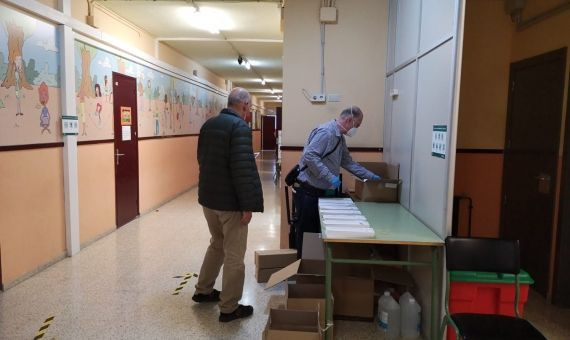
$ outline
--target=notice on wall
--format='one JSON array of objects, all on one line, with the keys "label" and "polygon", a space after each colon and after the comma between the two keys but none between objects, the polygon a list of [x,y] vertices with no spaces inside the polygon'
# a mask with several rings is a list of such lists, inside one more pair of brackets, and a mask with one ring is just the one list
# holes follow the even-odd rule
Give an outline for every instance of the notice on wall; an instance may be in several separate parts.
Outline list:
[{"label": "notice on wall", "polygon": [[76,116],[72,116],[62,115],[61,119],[62,125],[62,134],[65,135],[78,135],[79,130],[78,117]]},{"label": "notice on wall", "polygon": [[125,126],[122,126],[122,141],[130,141],[131,139],[131,126],[129,125]]},{"label": "notice on wall", "polygon": [[120,107],[121,119],[121,125],[123,126],[128,125],[128,126],[132,125],[132,118],[131,111],[131,107],[126,107],[122,106]]},{"label": "notice on wall", "polygon": [[432,136],[432,151],[431,155],[440,158],[445,159],[447,150],[446,141],[447,143],[447,125],[433,125]]}]

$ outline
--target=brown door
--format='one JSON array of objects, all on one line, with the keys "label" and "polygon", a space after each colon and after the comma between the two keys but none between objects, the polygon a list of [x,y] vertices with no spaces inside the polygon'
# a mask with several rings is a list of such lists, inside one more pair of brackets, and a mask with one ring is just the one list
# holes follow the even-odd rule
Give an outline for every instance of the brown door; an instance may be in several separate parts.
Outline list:
[{"label": "brown door", "polygon": [[276,150],[276,132],[275,125],[276,123],[275,116],[268,116],[264,115],[262,118],[262,150]]},{"label": "brown door", "polygon": [[122,74],[113,72],[113,96],[114,118],[114,152],[115,174],[116,208],[116,216],[117,228],[132,220],[139,215],[138,159],[137,116],[136,83],[136,79]]},{"label": "brown door", "polygon": [[534,288],[545,296],[549,286],[550,253],[552,238],[553,216],[561,118],[564,83],[565,50],[559,50],[511,64],[503,176],[502,237],[519,239],[521,247],[521,267],[528,272],[535,280]]}]

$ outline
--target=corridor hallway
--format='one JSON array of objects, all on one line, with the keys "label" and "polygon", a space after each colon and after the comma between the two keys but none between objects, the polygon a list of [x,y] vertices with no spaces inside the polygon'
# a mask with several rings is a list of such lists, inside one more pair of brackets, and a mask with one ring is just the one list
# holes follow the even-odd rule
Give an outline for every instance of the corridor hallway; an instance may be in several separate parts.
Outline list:
[{"label": "corridor hallway", "polygon": [[[150,213],[145,214],[114,232],[88,246],[72,258],[67,258],[0,294],[0,339],[33,339],[47,318],[54,317],[42,339],[237,339],[251,340],[259,339],[267,321],[269,306],[276,307],[284,303],[284,285],[280,284],[269,290],[264,290],[265,284],[258,284],[255,278],[254,249],[278,249],[279,243],[280,201],[283,192],[273,181],[275,158],[273,152],[265,152],[257,158],[265,199],[265,213],[255,214],[249,227],[248,246],[245,258],[246,274],[242,303],[254,305],[253,317],[224,324],[218,321],[219,310],[215,304],[196,304],[191,299],[194,292],[195,278],[190,279],[178,295],[172,295],[183,280],[175,277],[190,272],[198,272],[209,240],[209,234],[201,208],[197,201],[197,188],[192,189]],[[569,317],[566,311],[549,306],[536,294],[531,294],[525,310],[528,317],[551,339],[564,339],[569,330],[564,323]],[[374,322],[335,321],[335,339],[373,339],[381,336]],[[216,288],[221,290],[221,280],[217,279]]]}]

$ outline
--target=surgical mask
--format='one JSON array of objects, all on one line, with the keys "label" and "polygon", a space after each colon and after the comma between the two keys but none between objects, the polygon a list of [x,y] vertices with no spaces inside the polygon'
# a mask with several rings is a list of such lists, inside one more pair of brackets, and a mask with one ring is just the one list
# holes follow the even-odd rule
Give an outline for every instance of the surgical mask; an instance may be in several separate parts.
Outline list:
[{"label": "surgical mask", "polygon": [[356,135],[358,128],[354,127],[353,127],[347,131],[346,134],[346,135],[350,137],[354,137]]},{"label": "surgical mask", "polygon": [[356,135],[358,127],[357,129],[355,126],[355,118],[353,113],[352,112],[352,104],[351,106],[351,113],[352,117],[353,127],[346,132],[346,135],[349,137],[354,137]]}]

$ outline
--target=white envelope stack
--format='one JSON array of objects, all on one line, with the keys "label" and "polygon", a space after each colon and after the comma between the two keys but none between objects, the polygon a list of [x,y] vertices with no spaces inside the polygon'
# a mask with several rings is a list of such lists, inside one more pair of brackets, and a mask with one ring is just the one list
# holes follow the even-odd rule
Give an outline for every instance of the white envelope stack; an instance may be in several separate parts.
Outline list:
[{"label": "white envelope stack", "polygon": [[375,232],[371,227],[365,216],[363,216],[358,208],[350,198],[319,198],[319,210],[323,227],[323,232],[327,238],[375,238]]}]

